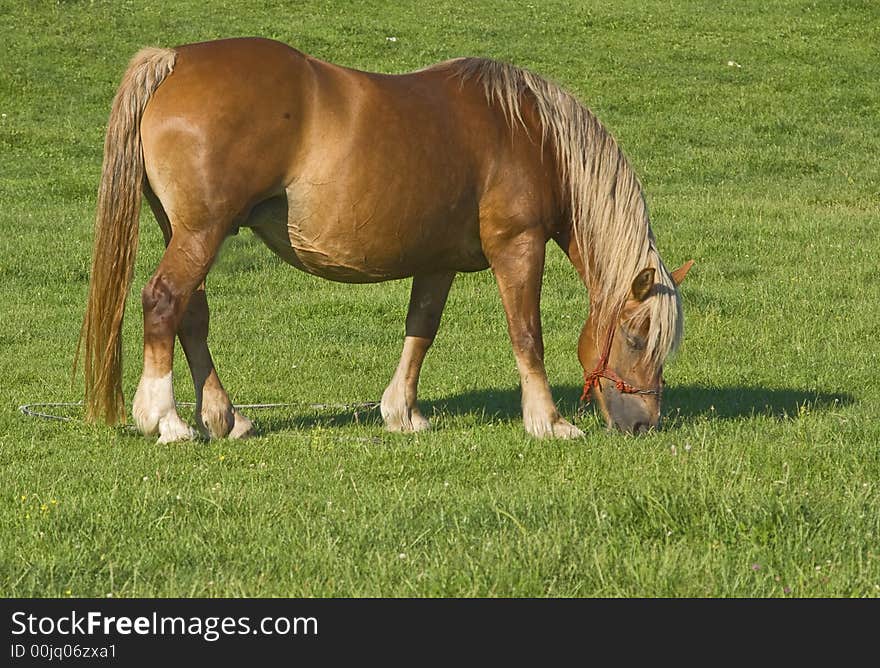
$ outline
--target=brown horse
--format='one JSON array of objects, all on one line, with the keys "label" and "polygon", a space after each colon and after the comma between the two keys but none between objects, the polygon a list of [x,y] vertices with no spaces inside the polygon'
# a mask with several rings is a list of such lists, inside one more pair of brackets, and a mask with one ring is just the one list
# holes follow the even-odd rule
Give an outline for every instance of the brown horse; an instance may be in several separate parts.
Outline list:
[{"label": "brown horse", "polygon": [[121,325],[136,252],[141,194],[146,195],[167,243],[164,256],[143,291],[144,367],[131,409],[138,429],[166,443],[195,435],[177,413],[172,385],[173,337],[179,337],[194,379],[198,427],[209,437],[242,437],[252,432],[251,422],[234,408],[218,376],[207,345],[209,317],[204,281],[225,237],[248,226],[280,257],[299,269],[330,280],[359,283],[414,277],[401,359],[380,403],[387,429],[417,432],[430,426],[415,402],[420,368],[435,335],[454,275],[491,268],[498,284],[521,381],[524,425],[532,436],[574,438],[583,434],[558,413],[545,373],[539,303],[547,240],[558,242],[590,291],[590,312],[579,339],[579,358],[585,370],[585,396],[594,396],[609,423],[630,433],[659,425],[662,364],[681,339],[682,315],[678,289],[691,263],[670,274],[658,255],[640,183],[612,137],[589,110],[554,84],[527,71],[487,59],[456,59],[401,76],[360,72],[317,60],[275,41],[248,37],[141,51],[132,59],[113,102],[105,143],[88,305],[83,330],[86,416],[113,424],[125,418],[121,381]]}]

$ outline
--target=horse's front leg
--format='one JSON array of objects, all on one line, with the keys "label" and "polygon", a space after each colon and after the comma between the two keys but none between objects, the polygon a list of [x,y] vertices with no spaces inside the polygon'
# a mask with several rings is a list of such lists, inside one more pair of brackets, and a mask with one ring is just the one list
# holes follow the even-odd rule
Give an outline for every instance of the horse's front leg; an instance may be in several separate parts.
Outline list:
[{"label": "horse's front leg", "polygon": [[430,428],[429,421],[423,416],[417,404],[417,393],[420,370],[425,356],[435,337],[451,284],[455,276],[455,272],[443,272],[434,274],[414,276],[406,322],[406,333],[402,354],[397,368],[382,397],[380,409],[387,429],[391,431],[419,431]]},{"label": "horse's front leg", "polygon": [[583,436],[583,432],[563,418],[559,413],[553,400],[545,369],[540,313],[540,295],[545,256],[545,240],[539,229],[529,229],[512,238],[495,242],[486,249],[499,288],[507,319],[509,333],[521,381],[524,427],[529,434],[538,437],[574,438]]}]

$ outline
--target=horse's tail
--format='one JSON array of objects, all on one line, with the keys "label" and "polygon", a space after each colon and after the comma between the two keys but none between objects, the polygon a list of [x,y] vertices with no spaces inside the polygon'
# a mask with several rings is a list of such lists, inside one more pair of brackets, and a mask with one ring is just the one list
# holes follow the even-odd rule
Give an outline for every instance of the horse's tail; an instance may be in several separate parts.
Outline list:
[{"label": "horse's tail", "polygon": [[142,115],[150,98],[161,83],[173,70],[177,52],[167,49],[147,48],[138,52],[131,61],[113,101],[106,134],[101,179],[98,196],[88,302],[77,347],[74,372],[80,352],[84,350],[83,359],[86,420],[102,419],[112,425],[125,420],[125,409],[122,390],[122,346],[121,333],[126,299],[132,280],[138,240],[138,226],[145,169],[140,132]]}]

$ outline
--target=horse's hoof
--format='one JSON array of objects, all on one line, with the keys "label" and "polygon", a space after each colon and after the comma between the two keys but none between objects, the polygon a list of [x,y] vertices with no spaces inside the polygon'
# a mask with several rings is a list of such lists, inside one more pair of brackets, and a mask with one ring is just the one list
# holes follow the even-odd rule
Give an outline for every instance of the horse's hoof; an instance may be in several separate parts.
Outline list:
[{"label": "horse's hoof", "polygon": [[212,438],[223,438],[230,434],[235,424],[235,419],[232,407],[228,405],[224,408],[216,409],[210,409],[202,408],[200,412],[197,412],[199,425],[207,437]]},{"label": "horse's hoof", "polygon": [[426,418],[417,409],[412,412],[411,419],[412,431],[416,432],[430,429],[431,425],[428,419]]},{"label": "horse's hoof", "polygon": [[175,414],[164,418],[159,421],[159,437],[156,443],[163,444],[188,440],[193,440],[196,436],[195,431]]},{"label": "horse's hoof", "polygon": [[531,435],[537,438],[552,438],[571,439],[584,437],[585,435],[582,431],[560,416],[558,416],[554,419],[543,420],[525,419],[525,425],[526,431]]},{"label": "horse's hoof", "polygon": [[571,439],[586,437],[585,436],[584,432],[563,418],[560,418],[552,424],[552,435],[554,438]]},{"label": "horse's hoof", "polygon": [[254,429],[252,421],[240,413],[236,410],[233,410],[234,416],[234,424],[232,429],[227,436],[232,439],[242,439],[247,438],[253,435]]},{"label": "horse's hoof", "polygon": [[385,423],[386,430],[392,432],[416,432],[428,430],[431,426],[429,421],[425,418],[417,408],[413,409],[406,409],[402,412],[390,412],[382,411],[383,418]]}]

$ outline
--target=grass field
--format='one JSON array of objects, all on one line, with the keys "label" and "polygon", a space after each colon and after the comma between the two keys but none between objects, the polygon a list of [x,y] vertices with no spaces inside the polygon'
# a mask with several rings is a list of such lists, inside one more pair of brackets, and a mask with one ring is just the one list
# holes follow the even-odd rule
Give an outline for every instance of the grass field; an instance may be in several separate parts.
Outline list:
[{"label": "grass field", "polygon": [[[432,2],[22,2],[0,2],[0,250],[0,596],[673,596],[775,597],[880,596],[880,387],[878,383],[880,212],[880,3],[864,2]],[[365,286],[334,285],[284,266],[248,230],[228,242],[209,279],[213,356],[235,402],[291,402],[288,407],[250,411],[262,433],[258,439],[162,446],[126,430],[28,418],[16,410],[21,403],[79,401],[80,381],[71,386],[70,371],[86,296],[95,197],[109,103],[128,58],[144,44],[167,46],[238,34],[278,38],[318,57],[363,69],[398,73],[461,54],[509,60],[559,82],[591,107],[620,141],[644,183],[662,256],[671,267],[693,257],[697,263],[684,286],[685,344],[667,370],[666,429],[638,439],[606,432],[592,411],[575,419],[588,436],[580,442],[531,441],[522,429],[516,371],[496,286],[489,272],[459,276],[422,376],[422,403],[436,430],[415,436],[387,435],[375,410],[313,409],[309,404],[377,401],[398,360],[409,282]],[[548,372],[563,414],[575,415],[582,377],[574,349],[588,299],[563,255],[553,246],[545,278],[543,313]],[[140,303],[131,299],[125,326],[125,390],[130,402],[141,366]],[[159,229],[145,210],[134,291],[136,296],[162,254]],[[179,400],[193,400],[181,354],[175,370]]]}]

